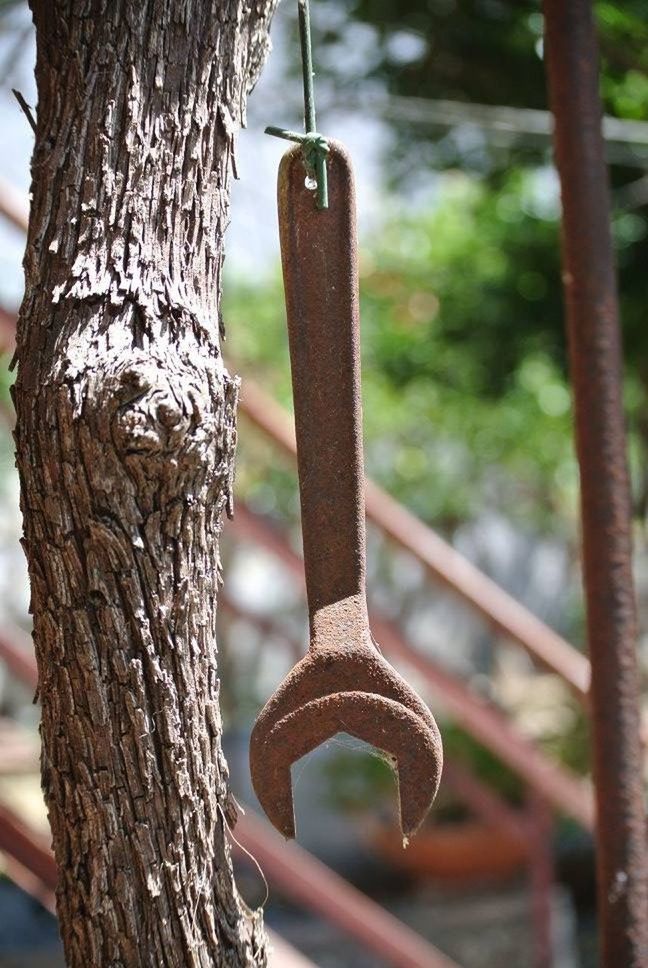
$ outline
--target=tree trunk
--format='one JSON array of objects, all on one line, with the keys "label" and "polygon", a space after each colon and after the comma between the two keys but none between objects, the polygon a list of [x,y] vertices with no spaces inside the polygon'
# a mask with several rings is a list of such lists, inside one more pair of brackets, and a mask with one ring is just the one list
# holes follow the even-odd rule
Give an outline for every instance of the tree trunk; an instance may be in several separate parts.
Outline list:
[{"label": "tree trunk", "polygon": [[19,321],[16,440],[42,707],[42,774],[60,877],[56,903],[69,966],[265,966],[265,939],[261,916],[248,910],[235,889],[227,841],[228,775],[220,744],[215,609],[219,576],[218,539],[222,511],[231,504],[237,383],[224,369],[219,343],[218,306],[234,136],[267,49],[267,32],[275,0],[32,0],[37,34],[38,111],[29,235],[25,260],[26,290]]}]

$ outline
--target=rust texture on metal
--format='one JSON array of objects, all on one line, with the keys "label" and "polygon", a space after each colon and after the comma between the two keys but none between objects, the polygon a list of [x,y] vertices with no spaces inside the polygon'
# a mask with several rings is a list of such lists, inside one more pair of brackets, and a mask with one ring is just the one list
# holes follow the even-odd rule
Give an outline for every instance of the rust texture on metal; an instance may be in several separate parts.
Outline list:
[{"label": "rust texture on metal", "polygon": [[407,837],[420,826],[436,794],[442,767],[442,745],[436,724],[425,704],[381,655],[369,630],[365,585],[365,522],[360,373],[359,309],[354,185],[351,164],[342,146],[332,142],[328,161],[329,209],[318,210],[306,185],[300,149],[290,150],[282,160],[279,176],[279,222],[294,397],[303,540],[310,630],[309,652],[293,669],[260,713],[252,732],[249,763],[255,792],[269,819],[286,838],[296,835],[290,767],[296,760],[338,732],[347,732],[394,756],[398,772],[401,827]]},{"label": "rust texture on metal", "polygon": [[331,196],[331,212],[316,209],[312,192],[305,187],[303,163],[299,149],[286,152],[281,162],[278,191],[279,221],[295,414],[303,540],[307,590],[311,621],[326,607],[349,600],[363,601],[365,578],[365,521],[360,370],[359,304],[354,189],[350,164],[339,146],[332,149],[328,164],[335,195]]},{"label": "rust texture on metal", "polygon": [[642,783],[637,648],[637,620],[632,575],[630,495],[622,404],[622,354],[609,213],[609,192],[601,127],[601,107],[598,89],[598,51],[590,0],[545,0],[549,95],[555,120],[555,154],[561,182],[563,210],[563,274],[575,412],[575,438],[580,468],[584,576],[591,675],[591,697],[597,816],[597,880],[603,966],[637,968],[648,965],[648,864]]},{"label": "rust texture on metal", "polygon": [[[493,629],[507,638],[517,642],[539,663],[562,677],[581,701],[586,703],[589,686],[589,663],[587,658],[480,570],[431,528],[369,479],[366,484],[366,517],[396,544],[417,558],[432,577],[445,585],[485,619]],[[239,403],[240,412],[291,456],[296,454],[296,446],[292,420],[284,409],[251,380],[246,378]]]},{"label": "rust texture on metal", "polygon": [[[516,837],[525,849],[530,849],[528,833],[529,823],[526,815],[506,803],[502,796],[482,781],[473,773],[461,764],[444,759],[443,774],[444,782],[458,797],[464,801],[473,813],[482,818],[485,823],[504,830]],[[296,662],[301,656],[301,649],[295,654],[297,643],[286,631],[272,621],[252,610],[234,603],[220,591],[219,606],[238,620],[242,620],[254,628],[266,639],[283,643]]]},{"label": "rust texture on metal", "polygon": [[[410,644],[399,629],[376,609],[372,607],[370,619],[381,645],[390,658],[401,661],[416,671],[445,712],[483,745],[487,747],[557,809],[572,817],[584,828],[591,831],[594,825],[593,797],[588,782],[577,777],[565,767],[553,761],[539,748],[521,734],[514,724],[508,721],[504,713],[475,692],[456,676],[444,670],[429,656],[424,655]],[[233,527],[238,537],[268,549],[296,578],[303,579],[303,562],[280,532],[266,519],[258,515],[243,503],[239,501]]]}]

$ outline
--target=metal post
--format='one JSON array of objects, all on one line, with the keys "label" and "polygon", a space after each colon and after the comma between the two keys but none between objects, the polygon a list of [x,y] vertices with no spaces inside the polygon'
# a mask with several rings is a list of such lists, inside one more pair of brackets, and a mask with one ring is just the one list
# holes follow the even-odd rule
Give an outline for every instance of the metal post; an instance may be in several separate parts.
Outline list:
[{"label": "metal post", "polygon": [[531,912],[533,928],[534,955],[533,960],[534,968],[550,968],[554,963],[552,929],[552,888],[554,880],[554,870],[552,836],[553,819],[549,805],[531,789],[527,801],[527,818],[529,851],[530,855],[529,868],[529,882],[531,897]]},{"label": "metal post", "polygon": [[563,210],[563,272],[574,399],[576,444],[580,468],[584,582],[586,595],[589,650],[592,671],[593,759],[597,809],[597,873],[602,965],[606,968],[644,968],[648,963],[648,865],[642,785],[637,653],[637,620],[632,578],[630,498],[622,404],[621,347],[617,294],[609,219],[609,193],[601,127],[601,106],[598,91],[598,52],[590,0],[545,0],[549,95],[555,120],[555,154],[561,182]]}]

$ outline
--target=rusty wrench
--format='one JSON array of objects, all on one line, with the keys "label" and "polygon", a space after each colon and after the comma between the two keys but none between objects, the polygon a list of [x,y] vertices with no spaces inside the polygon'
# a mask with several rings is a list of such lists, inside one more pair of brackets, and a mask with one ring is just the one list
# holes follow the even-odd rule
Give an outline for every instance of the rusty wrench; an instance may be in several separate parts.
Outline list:
[{"label": "rusty wrench", "polygon": [[290,672],[258,716],[251,736],[250,759],[252,782],[259,801],[274,826],[288,838],[296,835],[290,765],[338,732],[346,732],[394,756],[398,772],[401,826],[404,837],[416,832],[437,793],[442,766],[442,747],[438,728],[426,705],[381,655],[369,630],[365,588],[366,554],[360,370],[359,308],[354,184],[350,160],[341,145],[331,141],[328,159],[329,209],[318,210],[306,185],[302,152],[298,147],[288,151],[281,161],[278,192],[279,221],[294,399],[304,554],[310,630],[309,652]]}]

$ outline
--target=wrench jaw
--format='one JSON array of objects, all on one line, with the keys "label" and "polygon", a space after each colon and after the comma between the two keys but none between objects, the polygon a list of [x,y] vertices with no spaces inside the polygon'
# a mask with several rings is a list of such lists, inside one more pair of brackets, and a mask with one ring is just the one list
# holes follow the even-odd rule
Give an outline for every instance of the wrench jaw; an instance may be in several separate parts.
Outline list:
[{"label": "wrench jaw", "polygon": [[441,737],[432,717],[425,719],[402,703],[376,694],[354,690],[329,694],[312,700],[290,712],[268,729],[269,723],[258,720],[252,733],[250,755],[252,782],[260,804],[275,827],[288,839],[295,837],[295,824],[291,772],[292,764],[340,732],[345,732],[389,754],[395,759],[398,781],[401,829],[405,838],[411,837],[422,823],[432,804],[440,782],[443,760]]},{"label": "wrench jaw", "polygon": [[419,716],[433,731],[437,730],[436,723],[427,706],[375,647],[366,645],[362,637],[325,650],[309,649],[306,655],[295,665],[263,708],[257,718],[252,737],[261,729],[267,736],[277,723],[290,713],[314,700],[339,693],[358,692],[375,694],[398,702]]},{"label": "wrench jaw", "polygon": [[270,752],[265,744],[259,743],[256,756],[251,747],[250,758],[252,781],[256,796],[266,815],[275,828],[287,839],[294,839],[296,834],[295,816],[292,786],[291,763],[276,763],[273,759],[274,754]]}]

